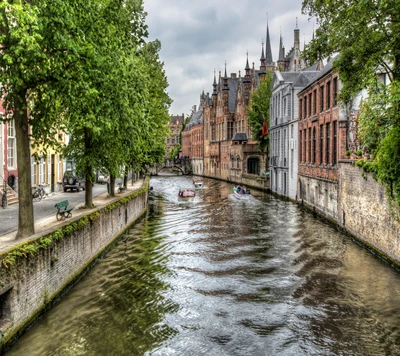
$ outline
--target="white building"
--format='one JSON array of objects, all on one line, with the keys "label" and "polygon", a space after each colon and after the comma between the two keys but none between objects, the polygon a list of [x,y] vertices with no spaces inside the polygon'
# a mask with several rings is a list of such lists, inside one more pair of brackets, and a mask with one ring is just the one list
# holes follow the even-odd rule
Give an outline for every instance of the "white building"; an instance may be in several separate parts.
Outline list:
[{"label": "white building", "polygon": [[298,128],[297,122],[298,116],[298,102],[297,93],[303,89],[318,72],[316,65],[301,72],[285,72],[275,71],[273,76],[272,95],[270,103],[270,189],[277,194],[296,200],[298,163],[298,140],[297,142]]}]

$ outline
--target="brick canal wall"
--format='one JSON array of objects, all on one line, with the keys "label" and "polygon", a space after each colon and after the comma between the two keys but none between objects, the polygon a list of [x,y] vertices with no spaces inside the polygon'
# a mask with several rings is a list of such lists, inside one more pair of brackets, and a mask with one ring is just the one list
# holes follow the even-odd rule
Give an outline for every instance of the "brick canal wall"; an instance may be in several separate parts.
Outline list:
[{"label": "brick canal wall", "polygon": [[339,219],[339,224],[358,239],[373,249],[386,256],[394,262],[400,265],[400,222],[393,219],[384,187],[376,182],[370,174],[363,174],[362,168],[353,166],[351,162],[340,162],[339,197],[338,211]]},{"label": "brick canal wall", "polygon": [[69,219],[62,225],[33,236],[20,244],[11,248],[0,256],[0,354],[42,313],[52,305],[56,299],[72,285],[90,266],[125,230],[147,211],[148,182],[143,188],[120,198],[115,199],[107,205],[92,211],[85,215]]}]

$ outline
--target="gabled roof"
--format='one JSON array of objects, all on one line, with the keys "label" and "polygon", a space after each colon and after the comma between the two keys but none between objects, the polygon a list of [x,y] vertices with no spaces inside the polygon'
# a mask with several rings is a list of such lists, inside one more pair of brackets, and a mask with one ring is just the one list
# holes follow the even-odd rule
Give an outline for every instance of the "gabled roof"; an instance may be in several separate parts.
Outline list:
[{"label": "gabled roof", "polygon": [[319,75],[320,72],[318,71],[309,71],[305,72],[301,72],[297,79],[293,84],[293,86],[299,88],[303,88],[309,85],[309,84],[313,79],[314,78]]},{"label": "gabled roof", "polygon": [[[319,79],[323,77],[331,71],[332,71],[333,67],[333,63],[337,57],[336,55],[331,61],[327,63],[321,71],[317,71],[316,73],[317,73],[302,90],[303,91],[305,90],[315,82],[319,80]],[[306,71],[305,73],[307,73]]]}]

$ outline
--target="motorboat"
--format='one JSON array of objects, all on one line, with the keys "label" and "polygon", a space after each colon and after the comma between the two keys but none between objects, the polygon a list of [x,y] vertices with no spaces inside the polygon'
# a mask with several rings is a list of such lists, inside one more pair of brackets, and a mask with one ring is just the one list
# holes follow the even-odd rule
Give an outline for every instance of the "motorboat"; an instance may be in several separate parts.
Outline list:
[{"label": "motorboat", "polygon": [[200,189],[204,188],[204,184],[203,180],[199,179],[195,179],[193,180],[193,184],[195,188],[196,189]]},{"label": "motorboat", "polygon": [[185,201],[185,200],[189,200],[189,201],[194,199],[195,197],[195,191],[192,189],[180,189],[178,195],[178,199]]},{"label": "motorboat", "polygon": [[246,187],[239,185],[238,185],[233,188],[234,196],[239,199],[245,199],[251,196],[250,189],[249,191]]}]

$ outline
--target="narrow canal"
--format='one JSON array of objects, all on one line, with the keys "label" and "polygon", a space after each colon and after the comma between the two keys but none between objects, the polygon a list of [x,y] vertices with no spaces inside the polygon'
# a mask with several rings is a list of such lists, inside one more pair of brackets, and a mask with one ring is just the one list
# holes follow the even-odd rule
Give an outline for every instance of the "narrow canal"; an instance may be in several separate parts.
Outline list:
[{"label": "narrow canal", "polygon": [[179,188],[192,186],[190,177],[160,177],[151,179],[150,207],[148,217],[129,231],[61,301],[19,340],[7,354],[11,355],[204,355],[211,356],[238,355],[400,355],[400,273],[357,245],[345,236],[292,203],[278,200],[260,192],[253,191],[253,196],[245,201],[236,199],[232,194],[232,184],[206,179],[206,189],[199,191],[193,203],[179,203],[177,196]]}]

